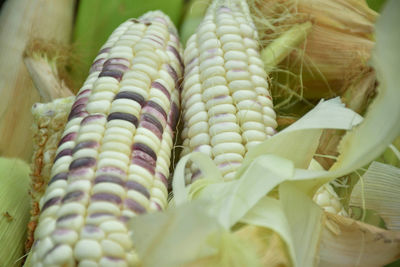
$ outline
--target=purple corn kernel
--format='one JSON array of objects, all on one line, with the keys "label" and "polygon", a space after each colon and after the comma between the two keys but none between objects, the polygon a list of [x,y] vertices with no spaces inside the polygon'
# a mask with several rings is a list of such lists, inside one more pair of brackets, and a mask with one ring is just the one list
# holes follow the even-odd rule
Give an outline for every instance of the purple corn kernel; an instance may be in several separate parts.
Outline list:
[{"label": "purple corn kernel", "polygon": [[146,187],[145,187],[139,183],[134,181],[128,181],[125,183],[125,187],[129,190],[134,190],[141,193],[142,194],[147,198],[149,199],[150,198],[150,194]]},{"label": "purple corn kernel", "polygon": [[68,149],[65,149],[59,152],[55,157],[53,162],[55,162],[60,158],[64,156],[71,156],[72,154],[72,149],[66,148]]},{"label": "purple corn kernel", "polygon": [[82,168],[88,168],[93,167],[96,163],[96,159],[92,157],[84,157],[73,160],[70,164],[69,169],[70,170],[74,170]]},{"label": "purple corn kernel", "polygon": [[127,121],[131,123],[137,127],[138,125],[138,121],[137,117],[131,114],[119,112],[115,112],[110,114],[109,114],[107,118],[107,121],[112,121],[110,120],[118,119]]},{"label": "purple corn kernel", "polygon": [[64,215],[60,217],[55,221],[57,222],[61,222],[67,220],[73,219],[79,216],[78,214],[66,214],[68,215]]},{"label": "purple corn kernel", "polygon": [[163,133],[163,127],[159,120],[154,116],[148,113],[143,113],[141,117],[141,125],[143,121],[144,122],[148,122],[156,127],[161,134]]},{"label": "purple corn kernel", "polygon": [[84,192],[80,191],[72,191],[74,192],[70,192],[65,195],[62,200],[62,203],[72,202],[73,201],[77,201],[81,200],[84,196]]},{"label": "purple corn kernel", "polygon": [[89,217],[92,218],[107,217],[115,217],[115,215],[111,213],[102,212],[98,212],[96,213],[90,214]]},{"label": "purple corn kernel", "polygon": [[87,103],[89,99],[89,97],[79,97],[81,98],[77,98],[71,108],[72,109],[73,109],[78,106],[83,104],[87,104]]},{"label": "purple corn kernel", "polygon": [[81,177],[85,175],[89,172],[89,168],[77,168],[79,169],[70,170],[68,175],[70,180],[77,179],[81,179]]},{"label": "purple corn kernel", "polygon": [[56,235],[67,235],[71,233],[71,231],[74,231],[69,229],[64,229],[60,228],[62,229],[57,229],[53,231],[53,234]]},{"label": "purple corn kernel", "polygon": [[146,209],[141,205],[137,202],[131,199],[128,198],[124,200],[124,202],[125,206],[129,208],[131,210],[137,213],[141,214],[146,212]]},{"label": "purple corn kernel", "polygon": [[77,98],[82,97],[85,95],[86,97],[86,95],[90,95],[91,91],[91,89],[86,89],[78,93]]},{"label": "purple corn kernel", "polygon": [[43,212],[43,211],[52,206],[60,203],[61,199],[62,198],[58,196],[56,197],[51,198],[45,202],[43,206],[41,211]]},{"label": "purple corn kernel", "polygon": [[76,153],[78,150],[86,148],[95,148],[99,146],[98,142],[94,141],[86,141],[79,143],[77,145],[76,144],[72,151],[72,154]]},{"label": "purple corn kernel", "polygon": [[58,180],[67,180],[68,178],[68,173],[66,172],[63,172],[59,173],[53,176],[49,182],[48,184],[50,185],[52,183]]},{"label": "purple corn kernel", "polygon": [[136,158],[141,159],[148,162],[149,164],[150,165],[155,167],[156,165],[156,161],[150,156],[146,153],[142,151],[136,150],[132,152],[133,158]]},{"label": "purple corn kernel", "polygon": [[124,58],[112,58],[108,59],[108,60],[104,62],[104,66],[116,64],[120,65],[121,64],[127,67],[127,66],[131,65],[130,64],[129,60],[128,60]]},{"label": "purple corn kernel", "polygon": [[99,77],[112,77],[119,81],[121,81],[122,77],[124,73],[122,71],[118,70],[102,70],[102,71],[99,75]]},{"label": "purple corn kernel", "polygon": [[58,146],[59,146],[66,142],[71,141],[76,138],[77,134],[76,132],[73,132],[69,133],[63,137],[62,138],[59,143]]},{"label": "purple corn kernel", "polygon": [[117,204],[121,204],[122,201],[120,197],[109,193],[97,193],[93,195],[92,194],[91,200],[94,201],[102,201],[109,202]]},{"label": "purple corn kernel", "polygon": [[162,209],[160,205],[155,201],[150,202],[155,205],[158,211],[161,211]]},{"label": "purple corn kernel", "polygon": [[126,175],[126,172],[123,170],[117,167],[113,166],[103,166],[105,167],[101,167],[98,171],[102,173],[114,174],[124,176]]},{"label": "purple corn kernel", "polygon": [[164,42],[161,42],[158,40],[154,38],[150,37],[148,37],[148,39],[156,43],[161,46],[165,45],[162,43]]},{"label": "purple corn kernel", "polygon": [[145,100],[143,96],[137,93],[132,92],[128,91],[121,91],[123,92],[119,92],[115,97],[114,100],[117,99],[129,99],[135,101],[141,105],[143,107]]},{"label": "purple corn kernel", "polygon": [[102,72],[111,71],[109,72],[118,71],[125,72],[128,68],[128,67],[122,64],[107,64],[109,65],[104,65],[102,71]]},{"label": "purple corn kernel", "polygon": [[157,172],[156,175],[156,177],[160,179],[163,183],[167,189],[169,186],[169,184],[167,179],[163,173],[159,172]]},{"label": "purple corn kernel", "polygon": [[214,97],[213,100],[220,100],[230,97],[227,95],[221,95]]},{"label": "purple corn kernel", "polygon": [[169,120],[169,124],[173,131],[176,127],[179,119],[179,110],[178,105],[174,102],[172,102],[171,109],[168,120]]},{"label": "purple corn kernel", "polygon": [[[101,71],[103,64],[105,60],[104,58],[101,58],[97,60],[92,64],[89,72],[91,73],[95,71]],[[101,55],[101,52],[100,53]]]},{"label": "purple corn kernel", "polygon": [[154,108],[156,110],[165,118],[165,120],[167,119],[167,115],[165,111],[159,104],[151,100],[146,103],[145,108],[148,107]]},{"label": "purple corn kernel", "polygon": [[133,151],[139,150],[145,153],[151,157],[155,160],[157,160],[157,156],[155,152],[148,146],[145,144],[139,143],[135,143],[132,148]]},{"label": "purple corn kernel", "polygon": [[112,49],[110,47],[106,47],[106,48],[101,49],[98,54],[107,53]]},{"label": "purple corn kernel", "polygon": [[114,183],[123,186],[124,184],[124,182],[120,177],[111,175],[100,175],[95,178],[94,183],[96,184],[104,182]]},{"label": "purple corn kernel", "polygon": [[155,174],[155,169],[152,165],[145,161],[139,158],[133,158],[132,160],[132,164],[135,164],[144,168],[147,170],[153,175]]},{"label": "purple corn kernel", "polygon": [[77,105],[73,108],[72,108],[68,117],[68,121],[69,121],[74,118],[77,117],[81,116],[84,112],[85,111],[86,103]]},{"label": "purple corn kernel", "polygon": [[168,65],[170,64],[166,65],[167,71],[171,77],[172,77],[175,82],[176,86],[178,85],[178,75],[174,68],[170,65]]},{"label": "purple corn kernel", "polygon": [[151,85],[152,88],[155,88],[160,90],[161,91],[167,96],[167,97],[169,101],[171,97],[169,92],[165,87],[165,86],[158,82],[153,82]]},{"label": "purple corn kernel", "polygon": [[164,118],[164,114],[162,114],[157,110],[156,109],[149,106],[145,106],[142,110],[142,113],[147,113],[152,115],[159,120],[163,127],[165,126],[167,122],[165,116]]},{"label": "purple corn kernel", "polygon": [[95,114],[93,115],[89,115],[84,118],[81,122],[80,125],[84,125],[94,121],[99,120],[104,118],[104,115],[100,114]]},{"label": "purple corn kernel", "polygon": [[89,233],[95,233],[103,231],[99,228],[99,227],[95,225],[88,224],[84,226],[83,231]]},{"label": "purple corn kernel", "polygon": [[155,135],[157,136],[157,138],[161,140],[162,138],[162,132],[160,132],[158,128],[152,123],[147,121],[141,121],[140,126],[149,130]]},{"label": "purple corn kernel", "polygon": [[88,115],[88,112],[84,111],[81,111],[77,113],[72,115],[70,114],[68,118],[68,122],[69,121],[75,118],[84,117]]},{"label": "purple corn kernel", "polygon": [[168,46],[167,49],[173,53],[178,60],[180,64],[181,70],[185,69],[184,68],[184,64],[182,59],[179,53],[176,49],[176,48],[172,46]]}]

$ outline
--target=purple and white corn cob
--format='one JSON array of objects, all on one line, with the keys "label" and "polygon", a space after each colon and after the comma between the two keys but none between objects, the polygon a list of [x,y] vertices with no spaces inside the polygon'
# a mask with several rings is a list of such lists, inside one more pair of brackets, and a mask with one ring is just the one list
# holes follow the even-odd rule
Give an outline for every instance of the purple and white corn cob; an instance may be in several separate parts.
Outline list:
[{"label": "purple and white corn cob", "polygon": [[167,16],[160,11],[148,12],[138,19],[131,19],[120,25],[111,35],[100,51],[91,68],[89,76],[77,95],[73,105],[62,137],[57,150],[57,155],[51,171],[51,179],[45,194],[40,202],[41,213],[35,235],[31,261],[32,266],[132,266],[138,261],[126,222],[134,216],[153,210],[165,209],[167,202],[167,188],[169,173],[170,157],[179,109],[178,87],[183,73],[181,50],[175,27]]}]

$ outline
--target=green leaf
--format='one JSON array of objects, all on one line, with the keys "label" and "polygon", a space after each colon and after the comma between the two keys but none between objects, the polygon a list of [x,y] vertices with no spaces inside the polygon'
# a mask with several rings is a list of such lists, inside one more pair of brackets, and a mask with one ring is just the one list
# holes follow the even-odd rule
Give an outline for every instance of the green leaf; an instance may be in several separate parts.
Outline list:
[{"label": "green leaf", "polygon": [[91,64],[98,52],[100,48],[115,28],[129,18],[138,18],[146,12],[153,10],[160,10],[167,14],[176,25],[178,25],[181,15],[183,4],[183,0],[153,0],[149,1],[135,0],[81,0],[79,5],[73,39],[75,44],[77,56],[81,59],[72,68],[73,79],[76,81],[76,87],[80,87],[87,75]]},{"label": "green leaf", "polygon": [[30,219],[31,199],[29,194],[30,182],[30,168],[28,164],[20,159],[4,158],[0,158],[0,244],[0,255],[1,263],[5,266],[13,266],[24,254],[24,245],[27,233],[27,225]]}]

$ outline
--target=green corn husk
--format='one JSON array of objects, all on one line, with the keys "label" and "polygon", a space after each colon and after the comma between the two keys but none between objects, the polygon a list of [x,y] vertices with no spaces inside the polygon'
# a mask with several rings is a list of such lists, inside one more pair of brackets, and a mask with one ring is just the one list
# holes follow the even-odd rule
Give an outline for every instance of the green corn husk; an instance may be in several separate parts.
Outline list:
[{"label": "green corn husk", "polygon": [[28,193],[30,182],[29,172],[30,172],[29,164],[19,159],[11,158],[0,158],[0,201],[1,205],[0,210],[0,248],[0,266],[20,266],[23,260],[22,256],[24,255],[24,242],[26,238],[26,226],[29,220],[30,216],[29,212],[30,208],[30,197]]},{"label": "green corn husk", "polygon": [[135,0],[87,0],[80,1],[77,14],[73,37],[75,49],[75,54],[81,59],[72,66],[72,77],[74,81],[74,88],[79,88],[86,77],[91,64],[101,46],[106,40],[113,30],[121,23],[130,18],[139,17],[146,12],[152,10],[160,10],[167,14],[176,25],[180,22],[183,5],[183,0],[153,0],[149,1]]},{"label": "green corn husk", "polygon": [[48,0],[7,0],[2,7],[0,15],[0,57],[0,92],[1,96],[0,109],[0,155],[10,157],[20,157],[29,162],[32,152],[32,145],[30,127],[32,123],[32,116],[30,113],[31,106],[40,99],[39,96],[24,62],[25,49],[31,46],[29,45],[38,40],[43,44],[54,43],[56,48],[60,44],[67,45],[70,39],[72,28],[73,15],[75,0],[60,0],[56,1]]}]

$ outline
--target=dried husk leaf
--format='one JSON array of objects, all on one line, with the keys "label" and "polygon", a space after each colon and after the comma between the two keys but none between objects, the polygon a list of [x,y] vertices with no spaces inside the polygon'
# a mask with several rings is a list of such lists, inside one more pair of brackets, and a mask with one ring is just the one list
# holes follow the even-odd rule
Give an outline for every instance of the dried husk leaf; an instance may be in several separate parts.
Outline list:
[{"label": "dried husk leaf", "polygon": [[382,266],[391,262],[400,257],[400,232],[395,232],[382,229],[348,218],[328,213],[325,212],[326,218],[325,226],[322,232],[319,257],[320,261],[319,266],[329,267],[338,266],[350,267],[353,266],[364,266],[369,267]]},{"label": "dried husk leaf", "polygon": [[[368,63],[374,43],[373,35],[375,21],[377,17],[377,13],[369,8],[365,1],[355,0],[335,0],[331,1],[319,0],[275,0],[271,1],[259,0],[250,1],[260,34],[261,41],[266,47],[284,32],[288,31],[294,25],[298,25],[308,21],[314,24],[304,43],[288,49],[291,53],[278,67],[276,71],[271,73],[274,82],[273,95],[283,97],[274,102],[282,101],[290,94],[284,91],[292,91],[296,93],[298,100],[323,98],[342,94],[349,82],[358,77],[368,68]],[[288,89],[282,91],[282,87]]]},{"label": "dried husk leaf", "polygon": [[40,39],[46,42],[51,42],[65,44],[69,43],[71,33],[75,0],[8,0],[2,7],[0,17],[0,58],[0,92],[1,96],[0,111],[0,134],[2,137],[0,141],[0,155],[15,157],[20,157],[29,162],[32,154],[32,147],[30,127],[32,123],[32,116],[30,112],[31,107],[34,103],[39,101],[39,95],[34,86],[23,60],[24,52],[29,43],[36,39]]},{"label": "dried husk leaf", "polygon": [[376,211],[381,216],[385,222],[386,226],[389,230],[393,230],[400,231],[400,169],[393,166],[377,162],[373,162],[369,167],[367,171],[354,187],[350,197],[350,206],[356,206]]}]

